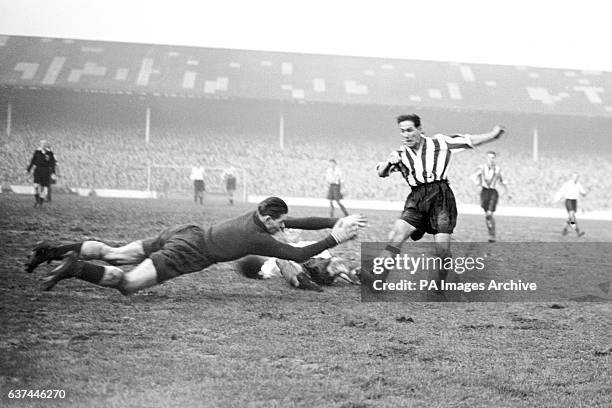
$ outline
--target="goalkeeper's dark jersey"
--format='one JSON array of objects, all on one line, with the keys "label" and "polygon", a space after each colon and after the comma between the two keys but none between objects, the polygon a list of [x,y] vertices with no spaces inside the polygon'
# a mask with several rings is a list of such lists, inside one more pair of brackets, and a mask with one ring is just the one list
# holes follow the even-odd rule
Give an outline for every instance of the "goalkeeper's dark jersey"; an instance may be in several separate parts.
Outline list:
[{"label": "goalkeeper's dark jersey", "polygon": [[[146,255],[151,258],[158,274],[158,280],[161,282],[181,275],[199,271],[219,262],[236,260],[250,254],[302,262],[329,248],[336,246],[337,242],[331,234],[316,243],[303,247],[296,247],[278,241],[268,232],[255,211],[217,224],[205,229],[195,225],[183,225],[166,229],[155,238],[143,241],[143,247]],[[315,230],[332,227],[337,220],[333,218],[309,217],[305,218],[287,218],[284,225],[288,228]]]},{"label": "goalkeeper's dark jersey", "polygon": [[[259,219],[257,212],[253,211],[238,217],[219,223],[205,230],[205,245],[204,252],[211,256],[215,262],[220,262],[234,260],[249,254],[273,257],[301,262],[327,249],[337,245],[336,241],[331,235],[313,244],[299,248],[276,240],[266,229],[264,225]],[[318,217],[294,218],[288,217],[285,222],[286,228],[291,228],[309,230],[316,230],[333,227],[337,219]]]}]

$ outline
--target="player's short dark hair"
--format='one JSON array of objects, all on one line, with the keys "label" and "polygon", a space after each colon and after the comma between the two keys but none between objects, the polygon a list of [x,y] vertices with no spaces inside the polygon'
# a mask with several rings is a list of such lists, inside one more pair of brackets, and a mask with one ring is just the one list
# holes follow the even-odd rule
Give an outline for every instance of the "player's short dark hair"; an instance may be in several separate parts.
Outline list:
[{"label": "player's short dark hair", "polygon": [[284,214],[288,214],[288,207],[286,203],[282,199],[278,197],[268,197],[258,204],[258,213],[262,216],[271,216],[274,220],[280,217]]},{"label": "player's short dark hair", "polygon": [[421,118],[416,114],[405,114],[398,116],[396,119],[398,124],[404,121],[412,121],[415,127],[420,127],[421,125]]},{"label": "player's short dark hair", "polygon": [[330,158],[332,159],[329,159],[329,161],[335,164],[337,163],[335,159],[334,158]]}]

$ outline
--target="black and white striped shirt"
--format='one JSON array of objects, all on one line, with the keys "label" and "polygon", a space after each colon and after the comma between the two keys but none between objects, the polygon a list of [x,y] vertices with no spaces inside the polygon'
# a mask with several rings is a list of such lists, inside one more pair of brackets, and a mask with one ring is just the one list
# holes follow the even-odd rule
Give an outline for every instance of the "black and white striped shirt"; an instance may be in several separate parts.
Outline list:
[{"label": "black and white striped shirt", "polygon": [[460,151],[473,148],[473,146],[470,135],[447,135],[437,134],[432,137],[424,136],[417,151],[403,145],[397,152],[401,159],[400,163],[391,165],[387,175],[391,173],[399,171],[411,187],[415,187],[437,181],[446,180],[450,162],[453,154]]},{"label": "black and white striped shirt", "polygon": [[477,178],[479,185],[484,188],[491,189],[496,189],[498,182],[504,183],[500,167],[495,164],[491,166],[487,164],[481,164],[478,168],[475,174]]}]

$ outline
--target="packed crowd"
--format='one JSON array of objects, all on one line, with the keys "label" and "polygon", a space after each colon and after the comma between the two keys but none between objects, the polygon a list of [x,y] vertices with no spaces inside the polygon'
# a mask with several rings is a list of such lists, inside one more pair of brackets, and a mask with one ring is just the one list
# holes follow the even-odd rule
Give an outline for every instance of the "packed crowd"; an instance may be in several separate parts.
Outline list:
[{"label": "packed crowd", "polygon": [[[147,144],[142,128],[120,125],[116,127],[92,125],[54,126],[47,123],[44,127],[33,125],[16,125],[10,138],[1,136],[0,163],[3,184],[29,184],[31,180],[25,169],[34,150],[42,138],[50,141],[59,163],[59,183],[69,187],[92,188],[175,190],[190,191],[189,167],[199,163],[208,168],[220,169],[232,166],[245,171],[246,181],[239,177],[239,190],[245,182],[249,194],[324,198],[327,190],[324,178],[329,159],[333,157],[338,161],[344,175],[343,193],[347,199],[388,200],[403,201],[410,188],[399,175],[380,180],[375,171],[376,162],[386,159],[393,146],[360,139],[348,143],[343,140],[314,136],[308,140],[286,139],[282,150],[276,136],[263,134],[248,135],[237,132],[204,131],[197,129],[155,128]],[[590,190],[588,199],[583,202],[583,209],[612,210],[612,182],[608,176],[612,171],[612,162],[609,157],[588,155],[583,157],[545,156],[535,163],[527,151],[501,152],[498,159],[510,188],[512,199],[503,198],[505,204],[516,206],[550,206],[554,193],[574,170],[581,174],[583,184]],[[478,165],[484,162],[486,147],[474,152],[464,152],[454,156],[449,177],[459,203],[478,203],[478,192],[470,177]],[[208,190],[222,189],[220,173],[216,170],[206,180]]]}]

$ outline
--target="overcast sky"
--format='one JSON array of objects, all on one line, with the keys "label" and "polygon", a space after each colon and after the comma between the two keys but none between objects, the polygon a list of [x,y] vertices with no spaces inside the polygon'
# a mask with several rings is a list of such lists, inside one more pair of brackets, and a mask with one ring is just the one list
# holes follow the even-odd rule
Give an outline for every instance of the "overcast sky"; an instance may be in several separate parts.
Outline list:
[{"label": "overcast sky", "polygon": [[218,1],[174,0],[170,1],[136,0],[0,0],[0,34],[37,36],[244,49],[449,61],[612,71],[612,8],[608,0],[437,0],[405,1],[378,0],[374,1],[306,0],[228,0]]}]

